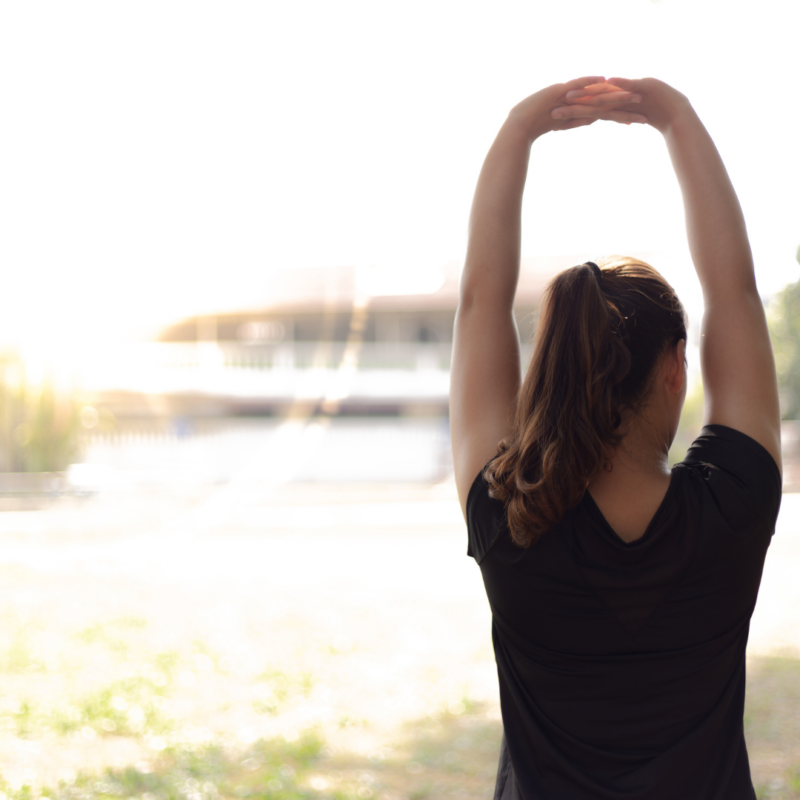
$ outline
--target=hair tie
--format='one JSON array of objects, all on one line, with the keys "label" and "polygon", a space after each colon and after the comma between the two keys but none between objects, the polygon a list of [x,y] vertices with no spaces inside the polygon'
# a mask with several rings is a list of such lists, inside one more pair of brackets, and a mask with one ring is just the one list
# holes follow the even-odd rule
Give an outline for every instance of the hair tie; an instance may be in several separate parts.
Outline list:
[{"label": "hair tie", "polygon": [[601,289],[603,288],[603,277],[602,272],[596,263],[590,261],[585,262],[585,266],[588,266],[594,275]]}]

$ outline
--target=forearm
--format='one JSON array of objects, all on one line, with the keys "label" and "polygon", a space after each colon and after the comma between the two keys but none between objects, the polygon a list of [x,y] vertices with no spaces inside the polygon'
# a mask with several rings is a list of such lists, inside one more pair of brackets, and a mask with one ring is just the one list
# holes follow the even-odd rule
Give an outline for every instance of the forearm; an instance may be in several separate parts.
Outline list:
[{"label": "forearm", "polygon": [[532,137],[510,116],[500,130],[485,159],[477,184],[470,215],[467,251],[461,282],[462,304],[478,297],[495,300],[511,309],[518,279],[521,241],[521,211]]},{"label": "forearm", "polygon": [[685,213],[688,242],[692,258],[705,294],[723,287],[731,287],[755,290],[752,256],[743,215],[739,202],[725,167],[713,141],[695,112],[687,103],[684,112],[673,121],[664,133],[670,156],[682,191]]},{"label": "forearm", "polygon": [[[604,78],[589,76],[546,88],[526,98],[514,107],[499,132],[485,159],[476,188],[470,217],[467,251],[460,292],[460,312],[472,307],[478,299],[482,307],[511,312],[518,278],[521,242],[521,210],[531,145],[537,138],[551,131],[566,130],[590,124],[602,117],[626,123],[647,121],[645,117],[635,112],[620,110],[619,106],[642,100],[639,96],[624,89],[600,83]],[[586,88],[602,86],[604,94],[591,100],[589,104],[571,102],[567,98],[570,93],[583,94]]]}]

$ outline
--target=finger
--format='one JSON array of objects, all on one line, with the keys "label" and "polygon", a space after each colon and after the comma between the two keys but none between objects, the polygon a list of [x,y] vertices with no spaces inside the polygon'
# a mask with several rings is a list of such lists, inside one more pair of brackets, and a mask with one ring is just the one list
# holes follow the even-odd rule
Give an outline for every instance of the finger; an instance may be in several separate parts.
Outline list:
[{"label": "finger", "polygon": [[600,83],[590,83],[585,86],[580,86],[576,89],[570,89],[568,94],[580,94],[585,97],[606,92],[616,92],[620,91],[619,86],[613,86],[607,81],[603,81]]},{"label": "finger", "polygon": [[605,120],[626,123],[624,124],[635,123],[643,124],[648,122],[648,118],[644,115],[628,111],[616,110],[608,110],[598,114],[598,118]]},{"label": "finger", "polygon": [[589,117],[585,118],[577,118],[564,121],[563,128],[566,129],[570,129],[578,127],[590,125],[597,121],[597,118],[592,118]]},{"label": "finger", "polygon": [[629,91],[635,91],[635,87],[636,81],[628,79],[622,78],[609,78],[606,82],[610,85]]},{"label": "finger", "polygon": [[585,87],[596,84],[601,84],[605,82],[605,78],[602,76],[590,76],[588,77],[578,78],[563,84],[565,91]]},{"label": "finger", "polygon": [[571,105],[559,106],[551,110],[551,117],[554,119],[567,119],[589,117],[599,118],[601,114],[607,113],[610,109],[578,104],[569,104]]},{"label": "finger", "polygon": [[610,92],[616,92],[621,91],[619,87],[613,86],[606,81],[588,85],[569,90],[566,94],[571,100],[574,97],[582,97],[600,95]]},{"label": "finger", "polygon": [[610,107],[624,105],[641,102],[641,95],[625,91],[619,91],[619,90],[603,92],[594,96],[581,96],[581,90],[566,93],[565,99],[570,102],[585,105],[591,105],[597,107]]},{"label": "finger", "polygon": [[569,106],[560,106],[551,110],[551,118],[559,120],[560,119],[570,119],[576,117],[592,115],[596,115],[596,111],[588,106],[567,105]]}]

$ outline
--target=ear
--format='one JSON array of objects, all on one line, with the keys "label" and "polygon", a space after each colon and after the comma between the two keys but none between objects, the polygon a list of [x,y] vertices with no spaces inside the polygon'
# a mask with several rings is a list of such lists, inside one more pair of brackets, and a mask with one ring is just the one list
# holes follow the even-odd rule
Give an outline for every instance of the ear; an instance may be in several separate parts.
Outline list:
[{"label": "ear", "polygon": [[681,339],[674,345],[669,348],[666,354],[665,363],[665,379],[668,389],[675,394],[679,394],[683,390],[685,379],[685,360],[686,344],[685,340]]}]

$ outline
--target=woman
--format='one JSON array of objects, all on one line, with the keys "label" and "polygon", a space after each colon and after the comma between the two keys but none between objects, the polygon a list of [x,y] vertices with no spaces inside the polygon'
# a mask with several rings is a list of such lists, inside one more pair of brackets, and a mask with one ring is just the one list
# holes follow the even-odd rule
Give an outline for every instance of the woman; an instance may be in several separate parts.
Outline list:
[{"label": "woman", "polygon": [[[495,797],[540,800],[717,800],[755,799],[743,734],[746,641],[764,561],[780,503],[780,426],[774,363],[741,209],[715,146],[686,98],[661,81],[589,77],[543,89],[520,103],[509,114],[485,160],[475,194],[455,328],[451,398],[451,423],[456,482],[469,533],[469,553],[479,564],[490,604],[504,733]],[[521,387],[518,340],[512,310],[519,266],[521,205],[531,144],[545,133],[591,124],[597,120],[653,125],[664,137],[683,195],[691,255],[704,293],[701,359],[706,402],[704,428],[683,462],[670,469],[667,460],[686,392],[684,312],[672,288],[650,265],[622,257],[570,268],[553,279],[544,300],[531,363]]]}]

